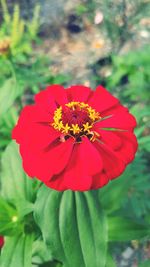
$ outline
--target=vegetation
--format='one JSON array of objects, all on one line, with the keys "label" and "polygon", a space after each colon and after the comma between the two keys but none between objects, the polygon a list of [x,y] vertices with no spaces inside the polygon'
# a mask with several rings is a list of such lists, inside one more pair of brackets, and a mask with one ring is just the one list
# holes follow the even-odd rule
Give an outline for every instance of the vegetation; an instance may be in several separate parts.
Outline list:
[{"label": "vegetation", "polygon": [[[42,210],[44,204],[39,202],[39,196],[45,191],[45,197],[48,190],[40,185],[39,181],[29,179],[23,171],[17,145],[11,141],[11,132],[17,120],[19,113],[23,106],[33,101],[33,95],[48,84],[59,83],[66,85],[69,83],[67,74],[53,75],[51,71],[51,61],[38,46],[44,46],[44,40],[37,35],[40,27],[39,19],[40,15],[40,5],[36,6],[33,12],[33,16],[30,21],[21,17],[19,5],[15,3],[13,12],[9,12],[6,0],[0,0],[3,13],[3,19],[0,28],[0,135],[0,156],[1,160],[0,171],[1,194],[0,199],[0,235],[5,236],[5,244],[2,250],[0,261],[0,267],[27,267],[36,266],[45,267],[52,266],[58,267],[63,266],[59,258],[54,258],[50,248],[45,242],[47,232],[52,235],[54,229],[49,227],[51,216],[48,209],[45,217],[46,225],[36,210]],[[150,8],[148,1],[137,1],[134,10],[132,6],[135,1],[131,1],[131,13],[127,14],[128,1],[115,1],[119,3],[113,8],[111,18],[107,13],[114,1],[101,1],[100,7],[96,1],[87,1],[87,5],[81,4],[76,7],[76,15],[83,16],[90,14],[90,20],[98,6],[106,14],[106,18],[101,29],[110,40],[111,44],[111,52],[106,56],[106,60],[95,62],[90,66],[94,71],[94,75],[88,79],[96,84],[102,83],[125,104],[136,117],[138,125],[136,130],[139,146],[134,162],[129,166],[121,177],[115,180],[101,190],[96,196],[105,213],[109,229],[107,233],[104,226],[98,224],[100,231],[108,241],[108,253],[105,267],[115,267],[116,263],[112,256],[115,250],[120,251],[120,247],[130,243],[133,239],[141,243],[150,240],[150,167],[149,163],[150,155],[150,93],[149,89],[150,77],[150,47],[145,43],[137,49],[131,49],[124,54],[120,53],[121,49],[126,42],[137,35],[139,28],[133,33],[131,28],[147,15]],[[150,266],[150,260],[139,262],[139,267]],[[99,74],[104,67],[110,71],[108,75],[104,76]],[[52,210],[56,208],[51,204],[48,208]],[[88,203],[88,194],[85,193],[85,197]],[[72,198],[68,191],[68,199]],[[46,204],[48,200],[43,198]],[[119,17],[117,21],[116,13]],[[117,46],[113,45],[117,41]],[[67,231],[62,233],[67,235]]]}]

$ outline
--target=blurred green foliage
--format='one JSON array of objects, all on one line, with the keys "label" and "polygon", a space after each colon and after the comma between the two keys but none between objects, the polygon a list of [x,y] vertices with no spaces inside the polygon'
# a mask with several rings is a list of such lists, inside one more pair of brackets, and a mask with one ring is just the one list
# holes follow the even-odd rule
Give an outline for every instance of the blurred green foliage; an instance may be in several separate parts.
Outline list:
[{"label": "blurred green foliage", "polygon": [[85,0],[85,1],[77,5],[75,11],[78,16],[83,15],[89,17],[93,22],[96,12],[100,12],[103,16],[102,21],[99,26],[100,31],[103,31],[106,36],[110,40],[112,52],[118,52],[128,40],[133,40],[137,38],[137,34],[140,30],[144,29],[149,31],[150,28],[149,23],[144,25],[140,22],[142,18],[149,18],[150,9],[150,5],[149,1],[145,0],[107,0],[103,1],[99,0]]},{"label": "blurred green foliage", "polygon": [[21,18],[19,5],[15,4],[11,13],[9,12],[6,0],[1,0],[0,3],[2,8],[3,20],[0,29],[0,100],[0,133],[1,137],[0,148],[0,154],[11,139],[11,131],[16,122],[18,112],[24,105],[33,101],[33,94],[38,92],[42,88],[51,83],[64,83],[70,78],[60,73],[55,76],[51,74],[50,66],[51,62],[49,58],[40,50],[38,50],[38,44],[43,42],[38,36],[39,25],[40,6],[36,5],[33,11],[33,18],[29,21]]},{"label": "blurred green foliage", "polygon": [[11,15],[9,11],[6,0],[1,0],[0,2],[2,9],[3,17],[3,21],[0,28],[0,42],[7,39],[9,41],[9,45],[7,53],[9,53],[14,56],[18,56],[16,55],[22,53],[26,53],[28,54],[32,52],[32,45],[31,41],[36,40],[37,36],[37,32],[39,27],[39,23],[40,7],[39,5],[36,6],[33,12],[33,17],[31,21],[27,21],[21,18],[20,13],[20,9],[18,4],[15,4],[13,9],[13,13]]},{"label": "blurred green foliage", "polygon": [[133,102],[138,102],[149,103],[150,101],[150,92],[149,88],[150,78],[150,63],[149,65],[150,57],[149,59],[150,51],[150,47],[148,46],[144,46],[143,48],[135,51],[130,52],[129,51],[127,55],[119,56],[112,56],[112,74],[109,78],[108,81],[108,86],[111,90],[111,88],[116,88],[120,89],[121,95],[122,96],[124,97],[123,100],[130,102],[133,104]]}]

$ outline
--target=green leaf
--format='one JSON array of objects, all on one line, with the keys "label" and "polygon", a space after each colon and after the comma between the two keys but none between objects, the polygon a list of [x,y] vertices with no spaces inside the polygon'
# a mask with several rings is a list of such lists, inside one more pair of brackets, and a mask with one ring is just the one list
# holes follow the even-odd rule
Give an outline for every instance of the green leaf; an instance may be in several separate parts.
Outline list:
[{"label": "green leaf", "polygon": [[9,79],[7,80],[6,80],[4,84],[0,88],[0,117],[10,108],[17,96],[17,92],[16,81],[15,83],[14,79]]},{"label": "green leaf", "polygon": [[141,147],[149,152],[150,152],[150,136],[144,136],[140,138],[139,139],[139,146],[141,146]]},{"label": "green leaf", "polygon": [[17,117],[18,117],[16,109],[13,107],[11,107],[5,114],[4,113],[2,117],[0,117],[0,137],[1,135],[0,149],[2,149],[3,150],[8,144],[11,140],[11,133],[13,128],[16,123]]},{"label": "green leaf", "polygon": [[107,256],[106,267],[116,267],[116,264],[110,253],[107,253]]},{"label": "green leaf", "polygon": [[106,263],[107,239],[107,223],[105,215],[100,205],[99,195],[99,191],[79,192],[66,191],[62,192],[53,191],[43,185],[39,190],[37,200],[35,204],[35,219],[41,230],[44,238],[51,251],[54,258],[63,263],[63,267],[77,267],[75,266],[90,267],[92,266],[97,267],[104,267]]},{"label": "green leaf", "polygon": [[138,239],[140,239],[149,235],[150,234],[150,230],[148,225],[143,224],[121,217],[108,217],[108,231],[109,241],[128,241]]},{"label": "green leaf", "polygon": [[43,265],[40,267],[62,267],[65,266],[60,263],[61,262],[56,261],[55,261],[48,263],[48,265]]},{"label": "green leaf", "polygon": [[105,188],[104,186],[101,190],[100,198],[101,196],[101,202],[102,206],[107,213],[110,214],[119,209],[120,208],[125,196],[126,196],[131,184],[130,168],[128,167],[123,175],[115,180],[109,182],[109,183]]},{"label": "green leaf", "polygon": [[53,257],[52,257],[50,249],[46,245],[43,240],[36,240],[33,244],[33,249],[32,254],[33,262],[37,262],[39,264],[46,263],[44,262],[49,262],[53,260]]},{"label": "green leaf", "polygon": [[0,266],[3,267],[31,267],[32,249],[33,239],[33,235],[16,235],[18,236],[10,237],[5,239],[5,244],[2,250],[2,251],[0,259]]},{"label": "green leaf", "polygon": [[69,75],[67,76],[68,75],[59,74],[57,75],[53,77],[52,76],[52,80],[53,84],[64,84],[64,83],[69,81],[70,79],[71,81],[71,77]]},{"label": "green leaf", "polygon": [[[127,167],[125,171],[121,176],[114,180],[109,182],[109,184],[101,189],[101,195],[100,193],[101,203],[103,208],[108,215],[109,215],[115,212],[121,208],[123,208],[122,207],[129,197],[130,190],[132,191],[138,181],[141,181],[141,173],[145,172],[145,162],[143,162],[144,159],[138,153],[133,163]],[[145,179],[145,174],[144,174],[143,179]],[[141,188],[141,184],[140,187],[138,188]]]},{"label": "green leaf", "polygon": [[23,217],[28,214],[32,212],[33,212],[34,206],[34,204],[25,200],[26,199],[16,199],[15,201],[15,205],[17,209],[18,213],[20,217]]},{"label": "green leaf", "polygon": [[145,261],[138,266],[140,267],[149,267],[150,265],[150,260],[147,260]]},{"label": "green leaf", "polygon": [[29,202],[34,200],[36,192],[35,188],[34,188],[38,183],[38,181],[30,178],[25,174],[23,170],[21,158],[18,152],[18,146],[15,142],[11,142],[7,147],[2,157],[2,165],[1,186],[1,193],[4,198],[9,200],[16,199],[17,201],[20,199],[27,199]]},{"label": "green leaf", "polygon": [[17,111],[15,107],[11,107],[1,118],[0,116],[0,130],[4,135],[5,131],[7,135],[11,136],[11,131],[14,126],[16,123],[18,115],[17,116]]},{"label": "green leaf", "polygon": [[80,16],[85,13],[88,12],[88,7],[83,4],[78,4],[75,8],[77,9],[75,10],[77,15]]},{"label": "green leaf", "polygon": [[38,267],[61,267],[65,266],[60,263],[61,262],[56,261],[52,261],[50,262],[46,262],[42,264],[38,265]]},{"label": "green leaf", "polygon": [[11,235],[15,233],[19,230],[18,225],[18,215],[16,209],[11,205],[3,199],[1,197],[0,200],[0,235]]}]

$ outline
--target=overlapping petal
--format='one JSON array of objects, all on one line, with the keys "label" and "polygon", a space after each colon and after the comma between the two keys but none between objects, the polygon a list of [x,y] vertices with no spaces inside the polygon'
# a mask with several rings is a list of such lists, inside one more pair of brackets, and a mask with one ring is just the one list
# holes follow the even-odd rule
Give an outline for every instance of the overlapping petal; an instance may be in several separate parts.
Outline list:
[{"label": "overlapping petal", "polygon": [[136,126],[136,121],[134,117],[129,113],[126,111],[121,111],[114,114],[109,114],[109,117],[107,119],[101,120],[101,121],[97,123],[96,127],[103,128],[113,128],[127,130],[133,130]]},{"label": "overlapping petal", "polygon": [[124,170],[126,166],[124,161],[121,159],[120,158],[116,152],[115,152],[110,148],[106,145],[102,143],[98,142],[97,142],[93,145],[95,145],[99,152],[102,156],[103,160],[103,172],[107,177],[110,181],[111,180],[119,176]]},{"label": "overlapping petal", "polygon": [[[15,139],[20,146],[20,151],[23,161],[23,167],[27,174],[32,177],[36,177],[42,181],[48,186],[59,191],[71,189],[77,191],[82,191],[101,188],[111,180],[119,176],[123,172],[125,168],[134,158],[137,148],[137,141],[133,131],[136,125],[136,119],[129,113],[127,108],[122,106],[117,98],[113,96],[102,86],[98,86],[94,92],[90,88],[80,85],[74,85],[65,90],[61,85],[53,85],[38,93],[35,97],[35,105],[28,106],[23,109],[21,113],[17,124],[13,130],[11,138]],[[92,125],[87,132],[79,133],[64,133],[53,127],[53,123],[54,113],[56,109],[63,108],[68,102],[83,102],[100,114],[100,117]],[[60,116],[58,111],[57,116]]]},{"label": "overlapping petal", "polygon": [[59,132],[57,132],[51,127],[50,126],[50,121],[52,121],[52,115],[47,112],[40,107],[35,105],[31,105],[33,106],[27,106],[23,109],[21,113],[17,124],[14,128],[12,132],[12,138],[17,140],[16,141],[20,144],[21,142],[21,144],[25,143],[28,147],[32,148],[33,146],[37,151],[39,148],[43,148],[46,146],[52,141],[59,136],[60,136]]},{"label": "overlapping petal", "polygon": [[89,99],[88,104],[95,108],[97,111],[102,112],[109,109],[110,108],[118,104],[119,102],[119,100],[110,94],[106,89],[101,86],[98,86],[96,89],[96,90],[91,98]]},{"label": "overlapping petal", "polygon": [[75,101],[86,102],[88,100],[89,96],[90,96],[94,93],[89,89],[91,88],[81,85],[72,85],[71,87],[66,90],[69,102],[70,101]]},{"label": "overlapping petal", "polygon": [[39,105],[43,107],[43,109],[45,109],[49,111],[49,112],[53,112],[56,108],[58,105],[62,105],[68,102],[68,101],[67,97],[66,92],[62,86],[60,85],[51,85],[53,86],[49,86],[44,90],[35,95],[35,102]]},{"label": "overlapping petal", "polygon": [[92,176],[95,175],[101,171],[103,167],[102,159],[98,151],[85,136],[82,141],[84,142],[74,145],[73,151],[67,166],[61,174],[55,177],[55,179],[50,180],[49,183],[50,187],[57,189],[56,185],[57,185],[58,181],[60,181],[59,190],[63,190],[65,185],[65,189],[69,189],[82,191],[90,189],[92,185]]},{"label": "overlapping petal", "polygon": [[20,148],[20,152],[22,156],[23,160],[23,166],[28,175],[32,177],[36,176],[39,179],[44,182],[46,182],[50,180],[52,176],[57,175],[60,171],[61,173],[68,163],[73,147],[73,140],[71,139],[68,140],[64,143],[59,143],[57,138],[56,140],[57,141],[52,143],[43,150],[35,151],[32,150],[28,151],[28,147],[26,145],[22,145]]}]

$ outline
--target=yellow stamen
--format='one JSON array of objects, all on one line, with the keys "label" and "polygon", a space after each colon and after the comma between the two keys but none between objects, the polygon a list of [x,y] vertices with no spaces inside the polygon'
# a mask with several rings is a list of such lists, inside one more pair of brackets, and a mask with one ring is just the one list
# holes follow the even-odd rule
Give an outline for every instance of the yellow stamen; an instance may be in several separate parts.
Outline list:
[{"label": "yellow stamen", "polygon": [[70,108],[78,106],[79,102],[72,101],[72,102],[67,103],[66,106]]},{"label": "yellow stamen", "polygon": [[59,131],[63,129],[64,126],[61,120],[58,124],[58,129]]},{"label": "yellow stamen", "polygon": [[72,101],[64,105],[67,107],[71,110],[74,111],[74,110],[83,111],[87,113],[87,120],[89,117],[89,121],[80,125],[80,127],[78,123],[70,125],[69,126],[69,122],[65,124],[63,122],[63,116],[62,118],[63,113],[67,112],[67,110],[64,110],[63,112],[63,107],[61,106],[55,110],[53,119],[53,123],[51,124],[54,128],[55,129],[59,131],[63,134],[63,143],[65,140],[65,136],[68,135],[72,136],[80,134],[81,136],[85,134],[86,133],[90,134],[93,136],[89,139],[93,142],[99,135],[98,133],[94,132],[91,131],[92,128],[95,122],[101,118],[99,112],[98,112],[87,104],[83,102]]},{"label": "yellow stamen", "polygon": [[90,139],[93,143],[96,139],[96,138],[100,136],[100,134],[95,131],[93,131],[89,133],[93,135],[92,136]]},{"label": "yellow stamen", "polygon": [[81,102],[79,103],[81,108],[85,108],[89,107],[89,105],[84,103],[85,102]]},{"label": "yellow stamen", "polygon": [[89,122],[85,123],[87,124],[83,124],[84,130],[85,132],[90,130],[92,127],[92,125],[89,125]]},{"label": "yellow stamen", "polygon": [[99,113],[94,111],[95,112],[90,112],[89,115],[90,118],[94,121],[98,119],[100,119]]},{"label": "yellow stamen", "polygon": [[68,125],[68,122],[67,124],[63,126],[63,131],[62,132],[66,134],[70,132],[68,131],[72,128]]},{"label": "yellow stamen", "polygon": [[71,130],[73,131],[73,134],[76,134],[81,132],[81,130],[78,125],[79,124],[74,124],[70,125],[72,126]]}]

